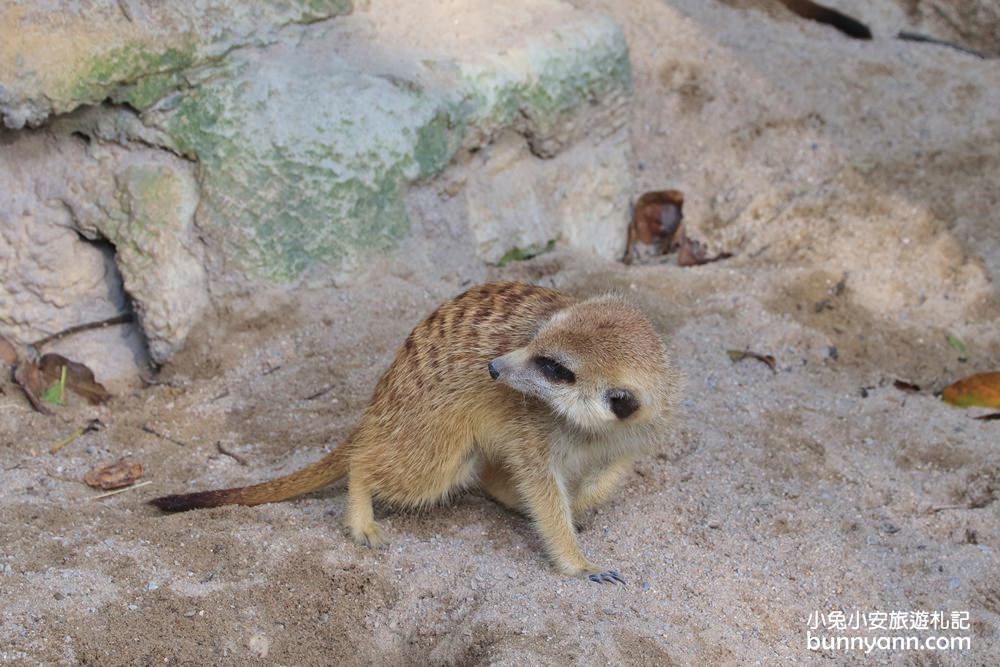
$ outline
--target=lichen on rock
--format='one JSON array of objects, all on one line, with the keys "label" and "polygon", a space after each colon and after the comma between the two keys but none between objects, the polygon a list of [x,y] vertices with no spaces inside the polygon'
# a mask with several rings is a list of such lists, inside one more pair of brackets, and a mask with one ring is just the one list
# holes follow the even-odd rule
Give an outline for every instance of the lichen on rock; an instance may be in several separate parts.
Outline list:
[{"label": "lichen on rock", "polygon": [[0,85],[0,117],[9,129],[38,125],[51,115],[64,113],[111,98],[129,101],[141,109],[183,82],[180,73],[187,69],[217,60],[236,47],[270,43],[284,25],[310,23],[350,12],[354,8],[350,0],[291,0],[283,2],[238,3],[227,0],[207,0],[196,3],[168,3],[149,0],[95,0],[80,4],[49,0],[9,0],[0,23]]}]

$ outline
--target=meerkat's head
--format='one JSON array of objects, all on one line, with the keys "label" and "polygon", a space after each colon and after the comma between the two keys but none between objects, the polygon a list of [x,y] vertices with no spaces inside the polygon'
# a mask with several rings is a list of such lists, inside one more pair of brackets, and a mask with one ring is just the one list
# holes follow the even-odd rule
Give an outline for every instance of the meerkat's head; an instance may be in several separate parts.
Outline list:
[{"label": "meerkat's head", "polygon": [[532,340],[525,346],[492,360],[487,369],[493,379],[526,394],[538,397],[575,426],[590,432],[605,431],[622,427],[647,424],[672,412],[680,390],[680,375],[671,363],[661,339],[643,313],[619,296],[604,296],[580,302],[558,312],[543,324]]}]

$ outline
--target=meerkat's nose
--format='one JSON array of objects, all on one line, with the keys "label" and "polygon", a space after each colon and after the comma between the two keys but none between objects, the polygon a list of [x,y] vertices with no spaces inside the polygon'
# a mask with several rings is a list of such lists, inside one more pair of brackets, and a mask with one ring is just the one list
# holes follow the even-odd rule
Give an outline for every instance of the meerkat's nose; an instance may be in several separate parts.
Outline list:
[{"label": "meerkat's nose", "polygon": [[494,361],[488,362],[488,370],[490,375],[493,380],[495,380],[499,377],[500,373],[496,366]]}]

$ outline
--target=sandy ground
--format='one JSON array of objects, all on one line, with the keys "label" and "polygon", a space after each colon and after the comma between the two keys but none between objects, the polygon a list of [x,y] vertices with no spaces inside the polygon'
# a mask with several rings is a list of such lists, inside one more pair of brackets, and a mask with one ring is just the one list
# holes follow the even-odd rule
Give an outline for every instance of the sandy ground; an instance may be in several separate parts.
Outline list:
[{"label": "sandy ground", "polygon": [[[12,383],[0,387],[0,661],[15,664],[547,665],[828,664],[1000,665],[1000,422],[982,422],[939,401],[932,393],[960,376],[1000,368],[1000,297],[992,278],[1000,271],[1000,71],[996,62],[889,38],[908,14],[891,2],[842,4],[872,24],[877,40],[864,44],[783,13],[697,0],[577,3],[616,16],[631,40],[637,96],[633,128],[638,192],[674,186],[685,191],[691,230],[734,259],[693,269],[667,262],[628,267],[557,252],[498,270],[458,257],[444,271],[419,258],[420,241],[333,289],[319,277],[290,296],[255,293],[216,311],[153,386],[127,391],[102,408],[72,404],[52,419],[32,412]],[[332,448],[358,418],[375,380],[411,327],[439,301],[487,278],[521,278],[584,295],[620,288],[650,313],[689,378],[677,431],[641,460],[613,501],[583,519],[582,547],[594,560],[615,564],[630,582],[627,589],[562,578],[551,571],[527,522],[474,493],[422,514],[383,513],[391,545],[376,552],[351,545],[339,524],[345,500],[341,485],[293,502],[255,508],[222,508],[164,517],[142,503],[156,494],[256,481],[296,469]],[[808,616],[831,611],[969,611],[971,651],[807,651]],[[79,480],[93,465],[123,456],[143,463],[150,486],[99,501]],[[47,448],[96,415],[107,425],[50,456]],[[776,356],[777,373],[754,361],[731,362],[724,350],[745,348]],[[950,333],[967,343],[966,362],[945,341]],[[926,390],[912,395],[892,387],[897,377]],[[246,461],[220,454],[216,442]]]}]

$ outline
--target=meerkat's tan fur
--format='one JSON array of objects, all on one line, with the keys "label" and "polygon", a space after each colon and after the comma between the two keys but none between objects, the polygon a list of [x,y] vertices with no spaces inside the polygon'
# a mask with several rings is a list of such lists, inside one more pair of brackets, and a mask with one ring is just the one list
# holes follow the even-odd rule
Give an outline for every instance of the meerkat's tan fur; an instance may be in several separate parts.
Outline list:
[{"label": "meerkat's tan fur", "polygon": [[562,573],[604,581],[621,580],[616,572],[594,565],[580,551],[572,517],[607,499],[644,445],[664,435],[672,419],[680,389],[680,377],[647,317],[620,296],[606,296],[579,301],[557,291],[521,283],[495,283],[473,288],[440,306],[414,329],[379,382],[358,426],[349,437],[322,460],[288,476],[253,486],[162,497],[150,502],[171,511],[230,504],[254,505],[290,498],[319,488],[347,474],[348,482],[347,526],[355,542],[374,546],[384,542],[384,534],[374,518],[372,498],[403,507],[426,506],[478,484],[498,501],[531,517],[555,566]]}]

